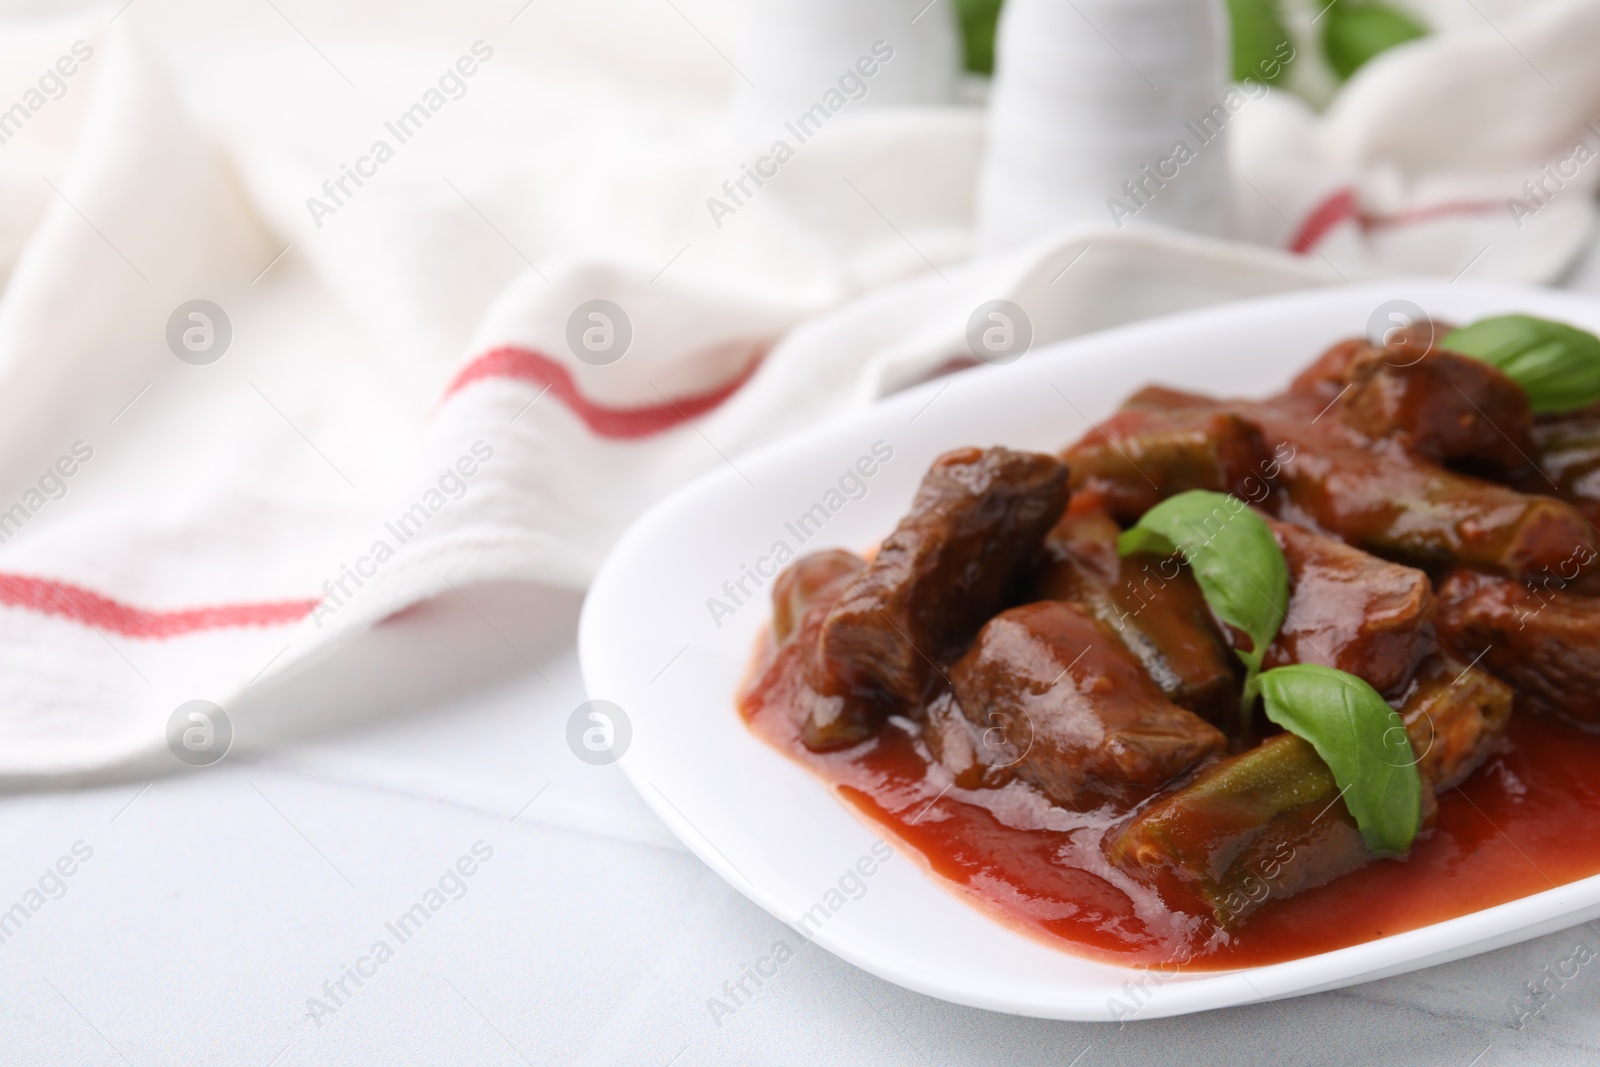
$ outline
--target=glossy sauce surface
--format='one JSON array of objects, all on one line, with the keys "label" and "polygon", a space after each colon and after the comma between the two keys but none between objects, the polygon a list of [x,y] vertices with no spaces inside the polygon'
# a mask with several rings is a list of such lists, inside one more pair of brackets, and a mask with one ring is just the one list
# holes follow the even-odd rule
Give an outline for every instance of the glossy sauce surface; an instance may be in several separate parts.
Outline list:
[{"label": "glossy sauce surface", "polygon": [[1439,796],[1438,821],[1405,860],[1379,860],[1320,888],[1268,903],[1231,930],[1219,930],[1212,918],[1175,909],[1155,891],[1108,864],[1100,845],[1108,829],[1123,819],[1106,811],[1079,814],[1051,805],[1031,786],[1015,781],[1000,789],[965,790],[953,786],[948,771],[930,758],[917,723],[894,717],[867,743],[834,753],[812,753],[799,741],[802,714],[794,697],[799,673],[792,642],[774,653],[768,641],[740,709],[755,734],[823,780],[856,812],[920,861],[939,881],[995,920],[1054,947],[1110,962],[1211,970],[1268,964],[1325,952],[1453,918],[1600,873],[1600,836],[1591,832],[1600,811],[1600,739],[1554,718],[1517,710],[1502,749],[1462,785]]}]

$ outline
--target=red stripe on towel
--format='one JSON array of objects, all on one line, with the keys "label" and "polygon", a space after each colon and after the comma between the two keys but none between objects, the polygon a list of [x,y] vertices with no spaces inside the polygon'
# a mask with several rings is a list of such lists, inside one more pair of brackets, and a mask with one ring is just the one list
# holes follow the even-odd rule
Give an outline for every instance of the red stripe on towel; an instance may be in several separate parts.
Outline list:
[{"label": "red stripe on towel", "polygon": [[[59,617],[132,638],[161,639],[220,628],[281,626],[298,622],[315,609],[318,599],[229,604],[170,611],[145,610],[74,584],[28,575],[0,572],[0,605]],[[444,393],[445,400],[473,382],[495,378],[521,379],[542,386],[571,410],[598,436],[615,439],[636,439],[669,430],[718,407],[751,378],[761,362],[759,351],[733,379],[711,390],[641,407],[614,407],[596,403],[579,394],[570,370],[536,350],[504,345],[482,354],[461,370]]]},{"label": "red stripe on towel", "polygon": [[1295,239],[1290,243],[1290,251],[1296,254],[1305,254],[1312,250],[1323,237],[1338,226],[1359,216],[1354,190],[1346,188],[1335,192],[1316,206],[1306,217],[1301,226],[1297,228]]},{"label": "red stripe on towel", "polygon": [[1453,216],[1480,214],[1500,209],[1501,203],[1488,201],[1454,201],[1418,208],[1392,215],[1369,214],[1361,210],[1354,190],[1347,187],[1335,191],[1314,207],[1306,216],[1290,244],[1290,251],[1296,254],[1305,254],[1313,250],[1328,233],[1347,222],[1354,222],[1365,232],[1377,229],[1413,225]]},{"label": "red stripe on towel", "polygon": [[60,617],[129,637],[161,639],[204,630],[232,627],[287,625],[298,621],[311,612],[319,601],[315,599],[233,604],[169,611],[145,610],[76,585],[33,576],[0,572],[0,604]]},{"label": "red stripe on towel", "polygon": [[650,436],[678,426],[721,405],[753,376],[761,361],[757,354],[733,379],[707,392],[670,399],[664,397],[664,403],[629,407],[606,406],[582,396],[568,368],[538,351],[515,346],[502,346],[487,351],[466,365],[445,390],[445,399],[480,379],[504,378],[523,380],[548,388],[549,393],[574,413],[598,436],[614,439],[633,439]]}]

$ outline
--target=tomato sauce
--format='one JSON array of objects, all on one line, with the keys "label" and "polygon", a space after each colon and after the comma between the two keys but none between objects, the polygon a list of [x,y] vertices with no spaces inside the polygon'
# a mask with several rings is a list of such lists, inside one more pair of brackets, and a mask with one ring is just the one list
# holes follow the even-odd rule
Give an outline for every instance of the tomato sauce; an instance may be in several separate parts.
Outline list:
[{"label": "tomato sauce", "polygon": [[1101,842],[1127,815],[1108,811],[1077,813],[1050,804],[1031,786],[1016,780],[999,789],[963,790],[929,754],[916,721],[894,717],[869,741],[840,752],[812,753],[800,741],[802,717],[792,696],[800,673],[792,642],[774,652],[768,639],[757,674],[741,698],[740,711],[755,734],[825,782],[852,810],[914,857],[944,886],[998,922],[1054,947],[1110,963],[1216,970],[1271,964],[1342,948],[1471,913],[1600,873],[1600,835],[1593,832],[1600,810],[1600,738],[1556,718],[1517,710],[1500,750],[1461,785],[1438,796],[1438,818],[1404,860],[1380,859],[1319,888],[1267,903],[1229,930],[1220,930],[1210,915],[1190,914],[1106,861]]}]

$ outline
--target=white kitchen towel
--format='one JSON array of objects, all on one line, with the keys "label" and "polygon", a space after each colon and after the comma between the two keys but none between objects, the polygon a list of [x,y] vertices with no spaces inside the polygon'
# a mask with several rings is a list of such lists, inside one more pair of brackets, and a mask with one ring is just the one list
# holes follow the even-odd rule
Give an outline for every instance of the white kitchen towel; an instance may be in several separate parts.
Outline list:
[{"label": "white kitchen towel", "polygon": [[168,720],[188,700],[228,705],[418,600],[506,577],[581,588],[630,519],[689,478],[764,442],[970,360],[967,322],[981,303],[1004,297],[1026,309],[1037,344],[1146,316],[1354,277],[1421,272],[1550,282],[1588,244],[1600,98],[1600,6],[1563,0],[1400,48],[1371,64],[1323,116],[1270,92],[1218,101],[1231,131],[1238,241],[1106,224],[1049,233],[1005,256],[974,258],[974,196],[986,125],[980,108],[877,104],[871,83],[896,62],[894,35],[861,40],[855,61],[815,89],[814,104],[753,141],[737,120],[739,86],[764,72],[738,52],[740,7],[720,0],[345,5],[139,0],[130,6],[0,14],[0,488],[0,775],[19,781],[106,771],[166,755]]}]

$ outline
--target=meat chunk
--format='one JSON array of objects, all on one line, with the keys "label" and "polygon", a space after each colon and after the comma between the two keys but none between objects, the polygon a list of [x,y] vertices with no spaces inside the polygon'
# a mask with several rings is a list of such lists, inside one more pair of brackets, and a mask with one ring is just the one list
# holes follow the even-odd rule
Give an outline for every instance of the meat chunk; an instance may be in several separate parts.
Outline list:
[{"label": "meat chunk", "polygon": [[1350,382],[1351,368],[1358,359],[1371,355],[1376,350],[1365,338],[1355,338],[1336,344],[1314,362],[1299,373],[1289,386],[1290,393],[1314,398],[1325,404],[1331,404],[1345,392]]},{"label": "meat chunk", "polygon": [[1143,554],[1120,558],[1115,545],[1120,529],[1091,496],[1079,495],[1045,541],[1046,560],[1031,590],[1034,599],[1074,600],[1117,636],[1171,701],[1216,724],[1236,721],[1240,694],[1239,664],[1221,635],[1192,575],[1174,560]]},{"label": "meat chunk", "polygon": [[1555,586],[1531,586],[1520,581],[1463,570],[1451,574],[1439,588],[1441,636],[1456,655],[1481,664],[1535,705],[1583,723],[1600,725],[1600,599],[1577,595]]},{"label": "meat chunk", "polygon": [[1265,404],[1241,404],[1238,409],[1256,424],[1279,460],[1271,504],[1279,517],[1328,532],[1367,551],[1430,568],[1459,563],[1521,577],[1558,565],[1578,551],[1595,551],[1595,531],[1572,505],[1550,497],[1522,493],[1394,452],[1388,453],[1342,435],[1351,431],[1329,425],[1333,419],[1318,420],[1315,405],[1298,405],[1289,397]]},{"label": "meat chunk", "polygon": [[861,557],[851,552],[835,549],[809,554],[796,560],[780,574],[774,583],[772,594],[774,639],[781,644],[797,631],[807,607],[819,594],[830,589],[836,584],[859,573],[867,565]]},{"label": "meat chunk", "polygon": [[[1193,487],[1227,491],[1301,525],[1317,528],[1373,553],[1431,568],[1460,563],[1516,575],[1534,574],[1596,544],[1595,533],[1582,512],[1566,502],[1455,472],[1397,447],[1383,448],[1340,422],[1312,380],[1301,389],[1266,402],[1221,402],[1165,388],[1147,388],[1130,399],[1126,408],[1066,452],[1074,467],[1074,485],[1103,491],[1116,519],[1131,523],[1162,498]],[[1386,350],[1393,359],[1417,358],[1429,350],[1408,340]],[[1357,345],[1339,357],[1353,366],[1371,352]],[[1254,442],[1246,446],[1237,421],[1254,430]],[[1248,451],[1255,456],[1253,468],[1242,461]]]},{"label": "meat chunk", "polygon": [[1381,693],[1389,693],[1404,685],[1422,658],[1435,649],[1435,599],[1426,573],[1387,561],[1289,523],[1269,519],[1275,539],[1284,551],[1290,574],[1290,600],[1284,624],[1265,657],[1265,668],[1308,662],[1333,667],[1361,677]]},{"label": "meat chunk", "polygon": [[1574,504],[1592,522],[1600,522],[1600,414],[1583,414],[1557,420],[1541,420],[1532,430],[1538,472],[1536,477],[1526,481],[1524,487],[1536,492],[1549,492]]},{"label": "meat chunk", "polygon": [[1228,928],[1270,899],[1284,897],[1325,884],[1366,864],[1370,856],[1331,772],[1309,742],[1285,732],[1207,769],[1192,783],[1152,804],[1107,841],[1111,861],[1142,880],[1157,885],[1170,900],[1196,894],[1202,907],[1209,907],[1219,925]]},{"label": "meat chunk", "polygon": [[1412,746],[1425,787],[1437,793],[1463,781],[1492,752],[1504,731],[1513,707],[1513,691],[1484,669],[1462,663],[1443,653],[1429,658],[1420,668],[1398,709]]},{"label": "meat chunk", "polygon": [[1365,337],[1353,338],[1337,343],[1297,375],[1287,390],[1290,394],[1318,400],[1322,404],[1329,404],[1340,398],[1351,384],[1355,367],[1363,360],[1378,357],[1395,366],[1405,366],[1421,360],[1454,327],[1445,323],[1422,320],[1406,326],[1389,329],[1380,343],[1375,345]]},{"label": "meat chunk", "polygon": [[1092,489],[1101,495],[1114,518],[1131,523],[1163,499],[1193,489],[1243,493],[1243,486],[1267,462],[1260,436],[1252,425],[1236,415],[1210,407],[1165,409],[1154,405],[1154,397],[1144,397],[1149,406],[1130,406],[1089,432],[1063,454],[1071,468],[1073,490]]},{"label": "meat chunk", "polygon": [[1224,403],[1213,397],[1167,386],[1147,385],[1138,390],[1125,401],[1122,407],[1124,411],[1183,412],[1217,411],[1225,409]]},{"label": "meat chunk", "polygon": [[910,510],[873,559],[851,582],[824,620],[808,670],[811,687],[824,698],[807,719],[804,742],[816,752],[845,747],[864,740],[887,713],[919,704],[939,674],[939,666],[956,658],[1034,562],[1044,537],[1062,512],[1067,498],[1067,467],[1053,456],[995,448],[951,451],[936,460],[920,486]]},{"label": "meat chunk", "polygon": [[999,728],[978,726],[964,715],[951,692],[945,692],[933,700],[928,707],[923,737],[931,755],[954,775],[956,785],[965,789],[993,788],[1003,785],[1014,777],[1011,766],[1016,756],[1005,743]]},{"label": "meat chunk", "polygon": [[1125,806],[1144,798],[1209,755],[1224,751],[1226,740],[1219,730],[1169,701],[1117,638],[1078,605],[1048,600],[1011,609],[993,618],[950,675],[961,711],[1006,758],[992,760],[1037,786],[1059,804],[1083,810],[1108,802]]},{"label": "meat chunk", "polygon": [[1387,349],[1367,352],[1354,359],[1349,368],[1349,386],[1340,400],[1339,416],[1344,423],[1373,440],[1391,440],[1408,453],[1441,464],[1456,464],[1504,478],[1518,477],[1531,471],[1533,417],[1525,390],[1497,368],[1479,359],[1437,349],[1406,353]]}]

